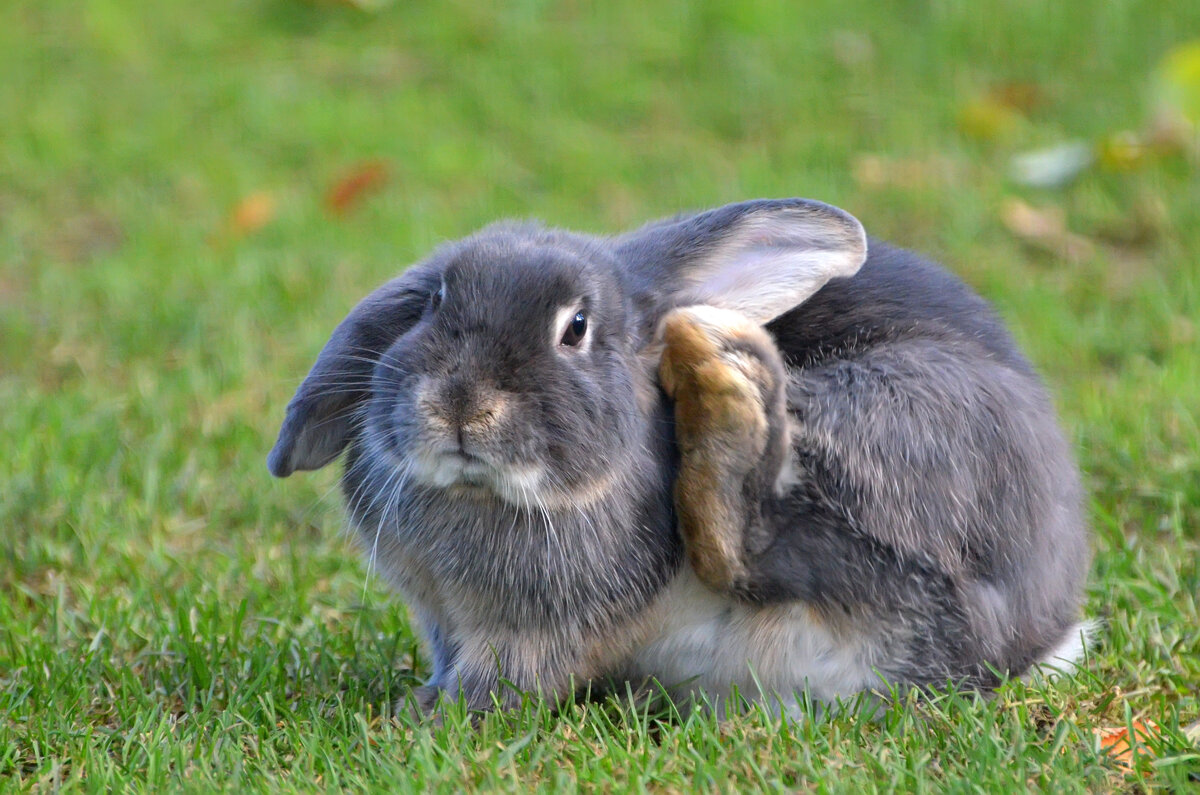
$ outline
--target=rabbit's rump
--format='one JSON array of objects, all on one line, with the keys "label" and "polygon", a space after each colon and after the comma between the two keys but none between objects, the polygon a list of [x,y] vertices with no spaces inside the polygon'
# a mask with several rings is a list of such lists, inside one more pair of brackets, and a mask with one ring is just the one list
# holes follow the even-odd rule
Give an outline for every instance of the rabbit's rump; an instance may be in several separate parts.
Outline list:
[{"label": "rabbit's rump", "polygon": [[[931,684],[951,679],[993,683],[992,666],[1022,670],[1032,663],[1070,664],[1082,649],[1080,624],[1063,634],[1064,617],[1036,603],[1037,578],[1039,566],[1062,567],[1058,551],[1042,549],[1036,532],[1025,549],[1043,556],[1006,572],[994,561],[983,570],[972,562],[998,542],[986,534],[1012,532],[999,521],[1064,521],[1052,503],[1021,516],[1019,504],[986,516],[1006,490],[1018,489],[1057,459],[1056,437],[1028,420],[1047,414],[1003,367],[959,356],[954,349],[929,340],[879,347],[856,359],[840,359],[812,368],[786,367],[768,332],[736,312],[700,305],[672,311],[664,320],[661,383],[673,400],[681,460],[675,488],[679,524],[691,566],[666,591],[657,634],[635,655],[634,671],[656,674],[667,687],[698,687],[720,702],[732,686],[751,699],[805,691],[821,702],[894,681]],[[971,495],[975,501],[930,512],[945,493]],[[976,437],[980,414],[995,427],[985,444]],[[923,433],[894,433],[924,413]],[[1005,468],[998,478],[982,454],[990,449]],[[944,522],[939,545],[921,522]],[[813,486],[838,483],[858,499]],[[1011,574],[1019,588],[991,579],[995,573]],[[838,593],[857,592],[853,602],[830,597],[836,583]],[[1010,637],[1016,626],[1024,633],[1018,645]]]}]

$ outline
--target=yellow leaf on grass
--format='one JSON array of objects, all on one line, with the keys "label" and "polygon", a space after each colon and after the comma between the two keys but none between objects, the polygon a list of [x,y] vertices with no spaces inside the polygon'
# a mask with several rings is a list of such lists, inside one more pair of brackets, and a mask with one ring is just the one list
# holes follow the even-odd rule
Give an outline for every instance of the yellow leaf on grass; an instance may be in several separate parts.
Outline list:
[{"label": "yellow leaf on grass", "polygon": [[976,139],[988,141],[1009,137],[1022,123],[1025,119],[1017,109],[990,96],[984,96],[969,102],[960,109],[958,116],[958,127],[967,135]]},{"label": "yellow leaf on grass", "polygon": [[1136,134],[1130,131],[1121,131],[1110,135],[1102,140],[1098,149],[1100,164],[1110,171],[1132,171],[1144,166],[1148,161],[1148,149],[1144,141]]}]

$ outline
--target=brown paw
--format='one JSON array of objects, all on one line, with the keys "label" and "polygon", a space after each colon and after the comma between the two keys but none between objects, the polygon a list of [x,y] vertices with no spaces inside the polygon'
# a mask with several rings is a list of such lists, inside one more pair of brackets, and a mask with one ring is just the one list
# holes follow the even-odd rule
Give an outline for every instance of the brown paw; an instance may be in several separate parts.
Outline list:
[{"label": "brown paw", "polygon": [[694,306],[673,310],[663,320],[661,334],[665,347],[659,371],[662,387],[676,402],[676,419],[685,435],[736,434],[740,441],[753,443],[766,435],[766,403],[778,385],[778,354],[770,337],[762,328],[740,313],[708,306]]},{"label": "brown paw", "polygon": [[757,515],[759,505],[747,505],[745,501],[765,497],[764,484],[773,483],[788,446],[786,412],[783,394],[785,371],[776,346],[763,328],[739,313],[707,306],[694,306],[674,310],[665,317],[660,330],[665,348],[658,373],[664,389],[675,402],[676,434],[681,456],[680,472],[675,487],[676,506],[689,557],[699,577],[714,587],[728,588],[745,577],[744,542],[748,518]]}]

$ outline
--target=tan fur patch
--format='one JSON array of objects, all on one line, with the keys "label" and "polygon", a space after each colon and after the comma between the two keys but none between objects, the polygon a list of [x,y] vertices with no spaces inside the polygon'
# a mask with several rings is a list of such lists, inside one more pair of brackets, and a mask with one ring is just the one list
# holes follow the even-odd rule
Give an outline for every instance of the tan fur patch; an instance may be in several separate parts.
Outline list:
[{"label": "tan fur patch", "polygon": [[726,341],[743,339],[760,343],[767,334],[739,313],[707,307],[693,307],[673,311],[664,320],[661,332],[666,346],[660,369],[660,378],[665,390],[675,399],[676,432],[681,454],[681,469],[675,485],[676,506],[690,562],[700,578],[713,587],[726,589],[747,575],[742,555],[742,481],[764,454],[768,429],[760,388],[771,380],[769,371],[753,357],[729,349]]}]

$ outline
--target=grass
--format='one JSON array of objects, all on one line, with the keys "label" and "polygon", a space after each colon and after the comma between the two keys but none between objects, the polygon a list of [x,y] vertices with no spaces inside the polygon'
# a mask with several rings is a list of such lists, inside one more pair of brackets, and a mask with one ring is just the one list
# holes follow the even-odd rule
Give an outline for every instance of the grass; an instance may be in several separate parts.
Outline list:
[{"label": "grass", "polygon": [[[1003,791],[1186,787],[1200,774],[1200,752],[1179,730],[1200,717],[1200,187],[1195,160],[1170,152],[1117,168],[1094,168],[1060,191],[1034,191],[1008,181],[1011,154],[1071,137],[1100,142],[1151,117],[1154,64],[1200,26],[1196,2],[738,2],[384,3],[218,0],[211,3],[19,0],[0,8],[0,783],[11,790],[518,789]],[[855,708],[783,725],[754,712],[724,723],[614,699],[570,706],[554,717],[539,703],[471,729],[460,714],[434,729],[380,717],[380,709],[421,676],[425,667],[402,607],[364,567],[342,528],[332,471],[272,483],[262,464],[288,397],[332,327],[358,297],[436,244],[504,216],[533,216],[585,230],[614,231],[669,212],[765,195],[817,197],[851,209],[875,235],[939,256],[997,305],[1050,383],[1088,479],[1097,550],[1088,608],[1105,623],[1085,672],[1055,686],[1007,684],[992,701],[952,693],[903,699],[872,720]],[[1068,261],[1028,246],[1005,228],[1001,209],[1012,199],[1062,210],[1071,229],[1093,242],[1086,255]],[[1146,718],[1164,729],[1127,772],[1098,749],[1092,730]],[[388,182],[343,216],[325,208],[328,187],[367,160],[386,164]],[[247,196],[266,208],[256,223],[236,220]]]}]

